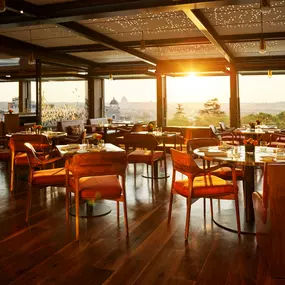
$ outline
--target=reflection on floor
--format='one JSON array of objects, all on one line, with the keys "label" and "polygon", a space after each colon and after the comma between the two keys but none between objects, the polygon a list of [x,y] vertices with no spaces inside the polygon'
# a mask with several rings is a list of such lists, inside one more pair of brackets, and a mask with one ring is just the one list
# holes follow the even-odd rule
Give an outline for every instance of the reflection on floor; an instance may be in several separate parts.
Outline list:
[{"label": "reflection on floor", "polygon": [[[204,219],[202,199],[197,201],[192,206],[191,216],[190,237],[188,244],[184,242],[185,212],[185,199],[177,198],[174,204],[171,225],[166,224],[171,178],[159,180],[152,196],[150,180],[143,178],[138,174],[147,169],[143,166],[138,167],[136,185],[133,178],[133,166],[129,166],[127,181],[127,195],[130,235],[128,244],[125,239],[122,206],[119,225],[116,218],[115,202],[106,202],[112,207],[112,212],[104,217],[80,220],[80,242],[75,241],[74,220],[72,216],[69,229],[65,223],[65,190],[57,188],[36,191],[33,200],[29,225],[25,223],[26,191],[25,181],[18,184],[14,199],[9,198],[8,175],[4,164],[0,164],[0,220],[0,255],[1,265],[0,284],[123,284],[149,285],[154,284],[182,285],[199,284],[255,284],[256,274],[256,244],[254,236],[243,235],[239,241],[237,234],[226,231],[218,227],[211,221],[208,202],[206,215]],[[221,201],[220,211],[231,206],[231,202]],[[240,203],[242,208],[242,191],[240,191],[241,197]],[[167,172],[171,173],[171,163]],[[214,211],[218,210],[216,201]],[[259,182],[260,172],[256,178]]]}]

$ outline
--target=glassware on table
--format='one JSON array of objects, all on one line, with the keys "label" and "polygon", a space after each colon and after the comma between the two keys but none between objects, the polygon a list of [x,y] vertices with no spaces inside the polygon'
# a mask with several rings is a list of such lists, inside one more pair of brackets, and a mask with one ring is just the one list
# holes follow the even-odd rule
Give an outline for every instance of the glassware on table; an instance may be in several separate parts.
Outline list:
[{"label": "glassware on table", "polygon": [[284,146],[282,145],[278,145],[276,151],[276,155],[277,159],[280,157],[284,157]]},{"label": "glassware on table", "polygon": [[105,143],[103,139],[99,139],[101,140],[98,140],[98,145],[99,149],[103,149],[105,147]]},{"label": "glassware on table", "polygon": [[239,150],[238,146],[234,146],[232,149],[232,154],[233,158],[239,158],[241,155],[239,151]]},{"label": "glassware on table", "polygon": [[266,152],[267,150],[267,142],[265,141],[260,141],[260,151],[262,152]]}]

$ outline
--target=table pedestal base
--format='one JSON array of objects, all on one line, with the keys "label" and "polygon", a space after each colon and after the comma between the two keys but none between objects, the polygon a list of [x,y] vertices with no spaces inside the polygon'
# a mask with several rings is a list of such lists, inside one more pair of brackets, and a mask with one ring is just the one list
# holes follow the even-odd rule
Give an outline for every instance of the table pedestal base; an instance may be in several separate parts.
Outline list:
[{"label": "table pedestal base", "polygon": [[[87,218],[98,217],[106,215],[110,213],[111,212],[111,208],[106,204],[103,202],[98,202],[90,204],[87,201],[86,203],[80,204],[79,207],[79,217],[82,218]],[[73,206],[71,206],[69,211],[70,215],[75,216],[75,205]]]},{"label": "table pedestal base", "polygon": [[[218,226],[226,230],[237,233],[237,230],[236,213],[234,206],[232,209],[222,209],[219,211],[214,213],[214,215],[213,222]],[[254,221],[248,222],[246,222],[245,212],[245,208],[240,208],[240,218],[241,230],[241,234],[244,234],[255,235],[256,233],[255,225]]]}]

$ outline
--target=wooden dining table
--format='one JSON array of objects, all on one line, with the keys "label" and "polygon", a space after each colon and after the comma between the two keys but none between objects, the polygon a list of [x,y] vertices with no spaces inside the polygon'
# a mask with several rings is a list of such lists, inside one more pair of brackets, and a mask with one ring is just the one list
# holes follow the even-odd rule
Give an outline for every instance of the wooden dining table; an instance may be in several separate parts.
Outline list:
[{"label": "wooden dining table", "polygon": [[[66,159],[71,159],[74,155],[87,153],[94,152],[125,152],[125,150],[110,143],[106,143],[103,147],[99,147],[94,145],[80,144],[58,145],[56,147],[60,155]],[[86,201],[84,204],[80,204],[79,211],[79,217],[83,218],[87,218],[103,216],[108,214],[111,212],[111,208],[106,203],[102,201],[98,201],[95,203],[91,203],[90,201]],[[70,215],[75,216],[75,207],[71,206],[69,211]]]},{"label": "wooden dining table", "polygon": [[259,166],[262,167],[265,163],[270,162],[285,163],[285,156],[282,157],[282,159],[277,159],[276,152],[276,148],[269,147],[263,148],[256,146],[254,152],[246,152],[244,146],[237,146],[237,154],[233,154],[234,147],[222,150],[220,146],[211,146],[209,147],[205,147],[194,150],[194,153],[198,156],[206,160],[221,162],[222,161],[233,164],[242,166],[244,170],[244,181],[243,185],[246,194],[245,195],[245,229],[242,231],[251,233],[255,231],[254,226],[254,212],[252,198],[252,194],[255,190],[255,167]]}]

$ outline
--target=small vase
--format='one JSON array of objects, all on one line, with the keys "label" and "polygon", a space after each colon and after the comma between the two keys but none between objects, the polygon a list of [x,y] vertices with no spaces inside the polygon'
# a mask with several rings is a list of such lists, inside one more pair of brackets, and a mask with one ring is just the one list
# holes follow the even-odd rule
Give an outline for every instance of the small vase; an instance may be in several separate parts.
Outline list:
[{"label": "small vase", "polygon": [[255,146],[252,144],[247,144],[249,145],[245,145],[245,152],[253,152],[253,154],[255,150]]}]

